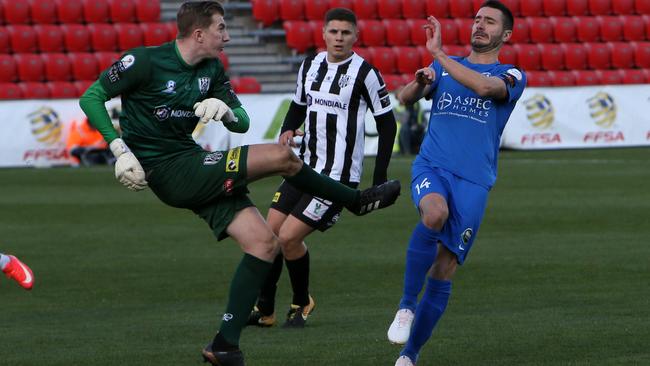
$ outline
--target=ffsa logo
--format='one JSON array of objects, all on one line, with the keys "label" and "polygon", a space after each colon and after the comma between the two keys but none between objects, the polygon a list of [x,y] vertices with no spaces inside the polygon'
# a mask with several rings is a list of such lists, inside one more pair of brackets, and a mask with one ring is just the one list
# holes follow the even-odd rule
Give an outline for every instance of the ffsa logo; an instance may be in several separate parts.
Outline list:
[{"label": "ffsa logo", "polygon": [[545,96],[541,94],[535,94],[534,96],[528,99],[523,102],[527,112],[527,117],[532,126],[539,129],[547,129],[551,127],[554,121],[554,117],[555,113],[554,108],[550,100]]},{"label": "ffsa logo", "polygon": [[586,100],[590,110],[590,115],[596,124],[597,125],[603,128],[611,128],[616,121],[617,111],[617,106],[613,97],[605,92],[599,92],[594,96]]},{"label": "ffsa logo", "polygon": [[49,107],[43,107],[29,114],[28,117],[30,119],[31,131],[34,137],[40,142],[48,145],[52,145],[60,141],[62,133],[62,125],[59,118],[58,113]]}]

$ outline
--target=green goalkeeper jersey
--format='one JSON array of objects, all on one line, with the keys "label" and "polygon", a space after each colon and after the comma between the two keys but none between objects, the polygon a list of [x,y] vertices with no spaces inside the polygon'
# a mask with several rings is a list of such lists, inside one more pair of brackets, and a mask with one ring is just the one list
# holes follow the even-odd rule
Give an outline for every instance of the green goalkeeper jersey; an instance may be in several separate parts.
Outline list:
[{"label": "green goalkeeper jersey", "polygon": [[[188,65],[182,58],[174,42],[169,42],[157,47],[142,47],[133,49],[124,54],[121,59],[103,72],[98,79],[108,99],[121,94],[122,111],[120,117],[120,124],[123,139],[138,158],[144,167],[151,167],[166,159],[192,151],[202,150],[200,146],[196,144],[191,135],[198,121],[193,109],[194,104],[208,98],[217,98],[223,101],[232,109],[239,108],[241,104],[231,86],[222,64],[218,59],[207,59],[193,66]],[[92,124],[99,124],[91,118]],[[110,136],[104,135],[110,141]]]}]

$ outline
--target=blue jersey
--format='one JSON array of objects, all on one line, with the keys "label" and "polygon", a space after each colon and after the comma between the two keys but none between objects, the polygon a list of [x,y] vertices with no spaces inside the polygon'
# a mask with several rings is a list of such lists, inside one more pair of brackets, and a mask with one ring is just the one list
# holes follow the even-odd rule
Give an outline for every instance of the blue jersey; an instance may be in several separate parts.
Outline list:
[{"label": "blue jersey", "polygon": [[496,180],[497,156],[502,132],[526,84],[526,75],[514,66],[505,64],[472,64],[464,58],[451,57],[464,66],[485,75],[502,78],[507,86],[508,97],[500,102],[489,98],[483,98],[451,77],[436,60],[430,67],[437,73],[430,94],[424,97],[432,100],[432,104],[428,130],[415,161],[424,162],[431,166],[443,168],[462,178],[490,189]]}]

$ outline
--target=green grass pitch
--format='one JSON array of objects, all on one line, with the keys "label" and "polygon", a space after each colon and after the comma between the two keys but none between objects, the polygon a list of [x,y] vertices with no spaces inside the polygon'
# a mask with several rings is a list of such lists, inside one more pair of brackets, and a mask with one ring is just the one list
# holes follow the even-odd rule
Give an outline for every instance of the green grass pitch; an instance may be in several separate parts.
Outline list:
[{"label": "green grass pitch", "polygon": [[[454,278],[452,296],[447,311],[420,355],[420,365],[650,365],[650,148],[501,153],[499,176],[473,250]],[[206,224],[190,212],[163,206],[150,191],[131,193],[116,182],[109,168],[75,169],[0,169],[0,251],[16,254],[33,267],[37,283],[31,293],[0,277],[0,365],[201,365],[200,349],[212,338],[224,309],[230,277],[242,254],[231,239],[217,244]],[[400,348],[387,343],[385,334],[400,298],[406,246],[417,217],[408,193],[410,158],[394,158],[389,172],[403,181],[403,194],[394,207],[358,219],[347,212],[333,230],[308,237],[312,263],[311,291],[318,305],[305,330],[246,328],[241,344],[250,366],[393,365]],[[253,199],[264,214],[279,179],[268,179],[251,185]],[[281,279],[276,310],[281,320],[291,300],[286,269]],[[367,159],[365,187],[374,162]]]}]

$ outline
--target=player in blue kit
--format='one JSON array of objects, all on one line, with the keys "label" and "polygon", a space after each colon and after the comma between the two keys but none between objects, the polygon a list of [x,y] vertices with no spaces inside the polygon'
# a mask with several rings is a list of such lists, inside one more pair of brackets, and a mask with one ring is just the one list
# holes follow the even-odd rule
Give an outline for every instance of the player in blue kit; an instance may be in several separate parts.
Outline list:
[{"label": "player in blue kit", "polygon": [[[468,57],[449,57],[442,51],[440,23],[433,17],[429,17],[425,30],[427,37],[426,47],[435,60],[431,66],[417,71],[414,80],[403,89],[398,97],[404,104],[416,103],[422,97],[432,100],[429,127],[419,153],[413,163],[411,187],[413,200],[420,213],[421,220],[414,229],[407,252],[403,294],[398,311],[388,331],[388,338],[392,343],[405,344],[395,365],[400,366],[415,365],[420,349],[430,337],[435,325],[445,311],[451,291],[451,280],[459,264],[463,264],[476,236],[486,206],[488,194],[496,179],[498,149],[501,135],[511,113],[526,84],[525,74],[514,66],[498,63],[499,48],[511,37],[514,20],[511,11],[498,1],[486,1],[477,12],[472,28],[471,42],[472,50]],[[419,303],[417,299],[426,279],[427,283]]]}]

